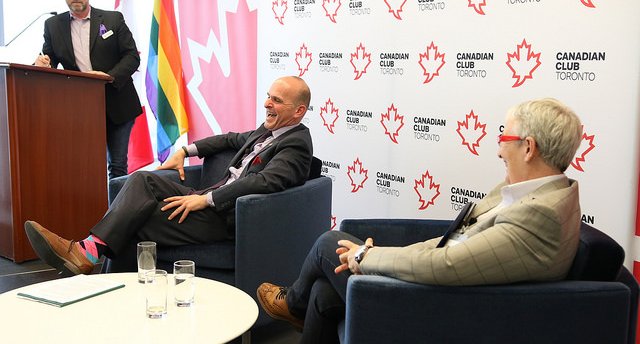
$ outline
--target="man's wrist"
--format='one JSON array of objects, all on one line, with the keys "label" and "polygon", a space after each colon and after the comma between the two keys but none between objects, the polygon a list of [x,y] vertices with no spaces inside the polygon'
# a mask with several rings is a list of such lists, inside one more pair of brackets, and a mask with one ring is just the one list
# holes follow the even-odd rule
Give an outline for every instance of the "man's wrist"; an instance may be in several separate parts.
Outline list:
[{"label": "man's wrist", "polygon": [[357,251],[356,252],[354,258],[356,262],[356,263],[360,264],[364,259],[369,249],[373,247],[372,245],[361,245]]},{"label": "man's wrist", "polygon": [[187,148],[186,146],[182,146],[182,150],[184,151],[185,156],[186,157],[184,158],[189,157],[189,153]]}]

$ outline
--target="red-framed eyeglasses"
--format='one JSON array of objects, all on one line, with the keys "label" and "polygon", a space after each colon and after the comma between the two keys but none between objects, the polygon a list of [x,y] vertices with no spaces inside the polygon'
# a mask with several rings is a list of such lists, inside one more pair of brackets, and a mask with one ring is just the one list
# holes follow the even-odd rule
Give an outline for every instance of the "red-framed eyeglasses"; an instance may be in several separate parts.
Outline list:
[{"label": "red-framed eyeglasses", "polygon": [[518,136],[509,135],[505,135],[499,134],[497,138],[498,145],[499,144],[502,142],[517,141],[521,141],[525,139]]}]

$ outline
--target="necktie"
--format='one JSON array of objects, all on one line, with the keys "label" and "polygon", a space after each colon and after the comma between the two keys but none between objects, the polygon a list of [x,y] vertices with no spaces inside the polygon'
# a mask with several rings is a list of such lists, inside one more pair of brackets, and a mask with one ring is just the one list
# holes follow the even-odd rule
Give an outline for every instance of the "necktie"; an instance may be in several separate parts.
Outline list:
[{"label": "necktie", "polygon": [[450,236],[454,232],[464,224],[466,223],[475,205],[473,202],[468,202],[462,209],[459,214],[456,218],[450,225],[440,241],[436,247],[439,248],[444,247]]},{"label": "necktie", "polygon": [[246,148],[242,157],[235,165],[236,168],[240,167],[243,160],[250,154],[255,150],[255,146],[266,141],[266,139],[272,136],[272,132],[268,130],[262,134],[254,143],[253,145],[249,146]]}]

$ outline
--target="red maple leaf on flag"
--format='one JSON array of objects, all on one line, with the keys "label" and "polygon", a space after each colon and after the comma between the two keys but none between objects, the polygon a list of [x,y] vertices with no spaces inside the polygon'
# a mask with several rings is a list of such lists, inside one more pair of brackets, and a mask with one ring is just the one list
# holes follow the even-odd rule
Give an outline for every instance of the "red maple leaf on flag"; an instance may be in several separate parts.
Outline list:
[{"label": "red maple leaf on flag", "polygon": [[330,230],[332,230],[336,227],[337,223],[337,217],[335,216],[331,216],[331,221]]},{"label": "red maple leaf on flag", "polygon": [[303,76],[308,69],[312,61],[312,55],[308,50],[304,42],[300,48],[299,52],[296,52],[296,56],[295,60],[297,65],[298,65],[298,69],[300,72],[299,77]]},{"label": "red maple leaf on flag", "polygon": [[[427,209],[430,205],[434,205],[434,201],[440,194],[439,188],[441,184],[436,184],[433,182],[433,178],[427,170],[422,176],[420,180],[414,180],[414,189],[418,195],[420,204],[418,209],[423,210]],[[426,182],[428,178],[428,186]]]},{"label": "red maple leaf on flag", "polygon": [[272,9],[274,13],[275,17],[281,25],[284,25],[283,21],[284,19],[284,15],[288,8],[288,2],[285,0],[275,0],[272,4]]},{"label": "red maple leaf on flag", "polygon": [[483,8],[485,5],[486,7],[486,0],[468,0],[468,7],[473,7],[476,12],[481,15],[485,15]]},{"label": "red maple leaf on flag", "polygon": [[323,4],[322,6],[326,13],[326,15],[333,23],[337,23],[335,17],[337,16],[337,12],[341,5],[341,0],[323,0]]},{"label": "red maple leaf on flag", "polygon": [[339,116],[339,109],[334,107],[334,103],[329,98],[325,104],[325,106],[320,108],[320,115],[323,121],[325,126],[331,134],[335,134],[334,131],[335,123]]},{"label": "red maple leaf on flag", "polygon": [[473,110],[465,116],[465,120],[461,122],[457,121],[458,127],[456,131],[462,139],[462,145],[466,145],[469,151],[475,155],[479,155],[477,151],[477,147],[479,147],[480,140],[486,135],[486,125],[478,121],[478,116],[474,114]]},{"label": "red maple leaf on flag", "polygon": [[[532,44],[527,44],[526,39],[523,39],[522,43],[519,45],[514,53],[507,53],[508,59],[506,63],[513,72],[512,77],[513,78],[517,79],[512,87],[519,87],[528,79],[533,79],[533,72],[541,65],[540,58],[541,53],[535,53],[531,50]],[[523,48],[527,49],[523,53]]]},{"label": "red maple leaf on flag", "polygon": [[424,84],[428,83],[433,80],[434,76],[439,76],[440,69],[444,66],[445,62],[444,58],[446,54],[438,52],[438,48],[432,40],[425,53],[421,53],[419,63],[423,70],[423,73],[426,77]]},{"label": "red maple leaf on flag", "polygon": [[595,147],[594,143],[593,143],[595,135],[589,135],[583,131],[581,144],[577,151],[582,153],[578,153],[574,160],[571,164],[575,169],[581,172],[585,172],[581,164],[581,163],[585,162],[586,155],[590,153]]},{"label": "red maple leaf on flag", "polygon": [[404,6],[407,0],[385,0],[385,2],[388,8],[388,12],[393,14],[394,17],[399,20],[402,20],[400,14],[403,10],[403,6]]},{"label": "red maple leaf on flag", "polygon": [[352,189],[351,192],[354,193],[358,191],[363,187],[364,183],[368,178],[368,170],[363,168],[362,164],[358,157],[354,162],[352,166],[348,166],[348,170],[347,174],[351,182]]},{"label": "red maple leaf on flag", "polygon": [[595,6],[592,1],[593,0],[581,0],[582,3],[587,7],[591,8],[595,8]]},{"label": "red maple leaf on flag", "polygon": [[400,115],[395,107],[393,102],[389,108],[388,108],[386,113],[382,113],[380,122],[385,129],[385,133],[394,143],[398,144],[397,139],[400,130],[404,124],[404,116]]},{"label": "red maple leaf on flag", "polygon": [[350,62],[354,68],[354,72],[357,76],[353,80],[358,80],[366,71],[371,62],[371,54],[365,52],[365,48],[361,42],[360,45],[356,49],[356,53],[351,53],[351,57]]}]

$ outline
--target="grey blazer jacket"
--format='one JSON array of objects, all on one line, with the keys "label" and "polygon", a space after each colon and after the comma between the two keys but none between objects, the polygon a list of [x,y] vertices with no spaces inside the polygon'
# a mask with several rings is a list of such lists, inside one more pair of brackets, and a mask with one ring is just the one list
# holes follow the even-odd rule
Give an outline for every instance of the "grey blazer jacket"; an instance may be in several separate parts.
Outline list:
[{"label": "grey blazer jacket", "polygon": [[[581,217],[579,202],[578,183],[565,177],[557,181],[547,183],[515,203],[501,210],[492,217],[467,228],[468,239],[454,246],[435,249],[440,237],[405,247],[373,247],[361,264],[362,271],[367,274],[378,274],[390,276],[403,280],[427,284],[446,285],[466,285],[499,284],[527,281],[559,280],[566,276],[578,248]],[[501,202],[500,188],[502,184],[495,187],[476,207],[470,216],[476,217],[488,211]]]}]

